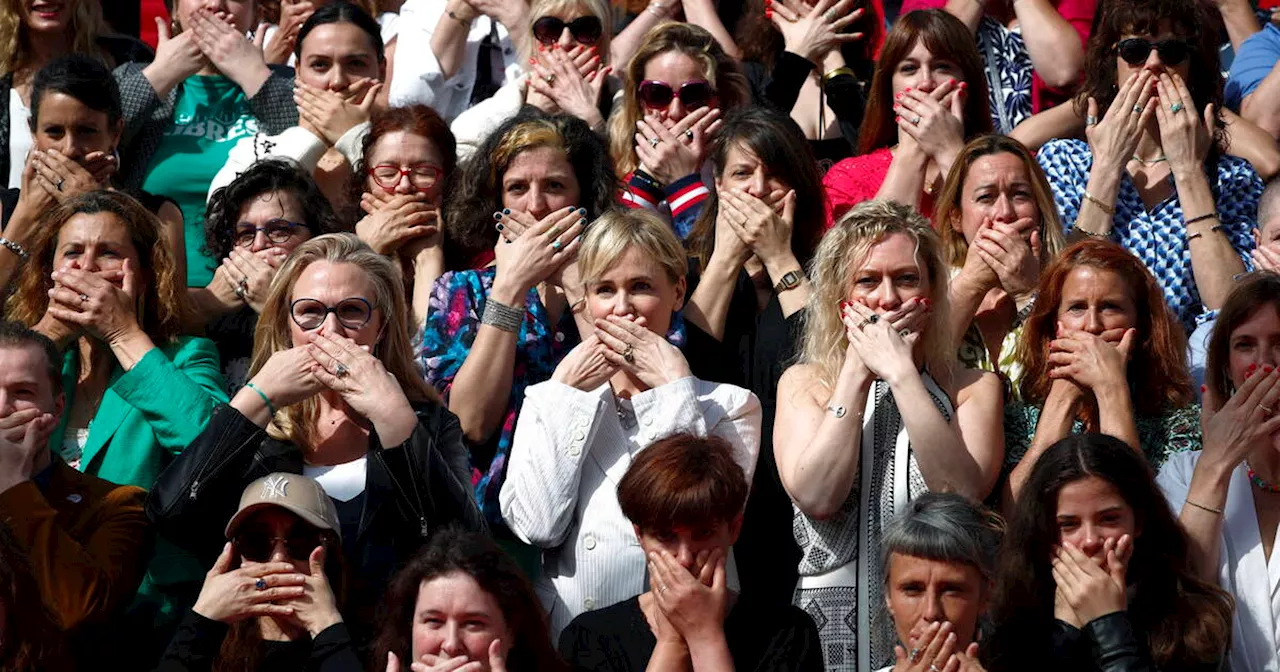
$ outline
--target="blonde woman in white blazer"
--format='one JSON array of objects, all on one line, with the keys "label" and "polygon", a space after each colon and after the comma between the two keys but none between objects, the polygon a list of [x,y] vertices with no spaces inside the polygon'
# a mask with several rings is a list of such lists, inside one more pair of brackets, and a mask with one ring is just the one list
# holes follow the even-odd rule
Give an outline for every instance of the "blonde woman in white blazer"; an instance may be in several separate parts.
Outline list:
[{"label": "blonde woman in white blazer", "polygon": [[506,480],[499,497],[503,519],[522,540],[543,548],[543,573],[534,584],[550,615],[553,639],[578,614],[625,600],[646,591],[646,560],[630,523],[619,508],[615,489],[636,454],[658,440],[678,433],[724,437],[734,448],[735,458],[750,481],[757,461],[762,415],[758,399],[743,388],[694,379],[684,354],[664,337],[686,294],[684,250],[668,225],[646,211],[609,212],[588,227],[577,260],[564,273],[580,276],[585,295],[573,303],[583,341],[564,358],[549,381],[529,387],[516,427]]},{"label": "blonde woman in white blazer", "polygon": [[1243,279],[1224,302],[1208,345],[1203,392],[1203,450],[1170,455],[1156,479],[1187,533],[1200,576],[1230,593],[1235,600],[1229,661],[1231,672],[1280,672],[1280,556],[1274,551],[1280,517],[1280,276],[1262,271]]}]

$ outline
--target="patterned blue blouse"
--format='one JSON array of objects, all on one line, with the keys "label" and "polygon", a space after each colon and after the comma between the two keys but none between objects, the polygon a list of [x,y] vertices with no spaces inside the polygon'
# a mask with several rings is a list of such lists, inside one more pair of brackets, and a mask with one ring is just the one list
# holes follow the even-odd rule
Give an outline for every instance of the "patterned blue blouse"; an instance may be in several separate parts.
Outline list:
[{"label": "patterned blue blouse", "polygon": [[[1195,284],[1182,211],[1176,193],[1148,212],[1128,173],[1123,173],[1119,188],[1111,238],[1143,261],[1162,287],[1168,304],[1189,333],[1208,316]],[[1248,253],[1254,246],[1251,231],[1255,226],[1257,206],[1264,184],[1249,163],[1242,159],[1224,154],[1217,159],[1216,173],[1209,180],[1223,230],[1248,269],[1253,269]],[[1087,142],[1075,139],[1059,139],[1046,143],[1036,157],[1046,173],[1065,232],[1071,232],[1080,210],[1093,159]]]},{"label": "patterned blue blouse", "polygon": [[1018,31],[1011,30],[994,19],[984,16],[979,23],[976,37],[979,50],[985,68],[989,94],[989,104],[994,132],[1006,134],[1032,114],[1032,100],[1031,96],[1033,67],[1024,39]]}]

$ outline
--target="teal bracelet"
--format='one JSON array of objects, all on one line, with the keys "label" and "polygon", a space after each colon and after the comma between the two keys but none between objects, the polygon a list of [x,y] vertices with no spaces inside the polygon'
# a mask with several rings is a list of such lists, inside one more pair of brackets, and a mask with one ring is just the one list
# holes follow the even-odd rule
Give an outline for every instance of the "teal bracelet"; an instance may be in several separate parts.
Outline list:
[{"label": "teal bracelet", "polygon": [[247,382],[246,386],[256,392],[267,406],[273,418],[278,412],[271,400],[263,391],[251,382]]}]

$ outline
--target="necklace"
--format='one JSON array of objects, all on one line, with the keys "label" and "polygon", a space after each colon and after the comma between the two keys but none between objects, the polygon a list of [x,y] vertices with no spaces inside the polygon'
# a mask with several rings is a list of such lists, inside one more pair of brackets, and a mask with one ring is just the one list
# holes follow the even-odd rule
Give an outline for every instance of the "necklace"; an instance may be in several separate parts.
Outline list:
[{"label": "necklace", "polygon": [[1280,485],[1270,483],[1264,480],[1259,476],[1257,474],[1251,466],[1248,469],[1248,476],[1252,484],[1262,490],[1272,493],[1280,493]]},{"label": "necklace", "polygon": [[1145,165],[1152,165],[1167,161],[1167,156],[1163,155],[1154,159],[1148,160],[1140,158],[1137,154],[1131,155],[1131,160],[1139,162]]}]

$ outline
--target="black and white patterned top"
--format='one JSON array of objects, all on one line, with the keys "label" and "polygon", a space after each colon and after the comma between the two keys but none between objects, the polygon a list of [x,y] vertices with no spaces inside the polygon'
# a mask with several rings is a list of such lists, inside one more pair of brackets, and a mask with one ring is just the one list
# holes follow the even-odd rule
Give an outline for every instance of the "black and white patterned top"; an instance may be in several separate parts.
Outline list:
[{"label": "black and white patterned top", "polygon": [[1031,97],[1033,68],[1025,42],[1019,31],[1011,30],[994,19],[985,16],[981,19],[977,32],[977,44],[984,64],[989,92],[989,106],[995,132],[1006,134],[1032,114],[1032,101]]}]

